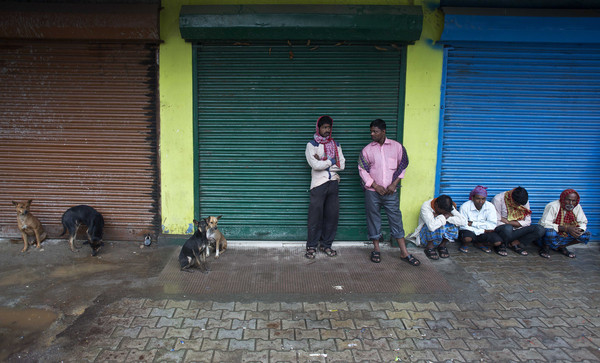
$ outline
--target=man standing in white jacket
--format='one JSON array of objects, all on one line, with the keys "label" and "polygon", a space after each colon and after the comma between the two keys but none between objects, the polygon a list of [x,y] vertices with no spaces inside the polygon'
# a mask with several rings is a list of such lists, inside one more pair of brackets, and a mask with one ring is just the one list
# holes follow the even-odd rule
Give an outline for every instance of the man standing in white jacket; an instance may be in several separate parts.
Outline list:
[{"label": "man standing in white jacket", "polygon": [[339,217],[339,181],[341,177],[336,173],[345,169],[345,160],[341,147],[332,137],[332,118],[328,116],[322,116],[317,120],[316,131],[312,140],[307,143],[305,153],[307,161],[311,168],[310,203],[308,213],[308,225],[306,250],[305,257],[309,259],[315,259],[318,243],[321,242],[320,250],[330,257],[336,256],[338,252],[331,248],[336,235]]}]

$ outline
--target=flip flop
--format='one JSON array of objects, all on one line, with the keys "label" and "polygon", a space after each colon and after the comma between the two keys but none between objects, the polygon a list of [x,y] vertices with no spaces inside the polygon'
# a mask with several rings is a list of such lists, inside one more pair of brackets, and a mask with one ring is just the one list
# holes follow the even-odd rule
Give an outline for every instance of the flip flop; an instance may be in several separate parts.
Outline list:
[{"label": "flip flop", "polygon": [[462,245],[457,249],[461,252],[464,253],[468,253],[468,246],[464,245]]},{"label": "flip flop", "polygon": [[492,250],[488,247],[484,245],[478,245],[480,246],[475,246],[484,252],[486,253],[490,253],[491,251]]}]

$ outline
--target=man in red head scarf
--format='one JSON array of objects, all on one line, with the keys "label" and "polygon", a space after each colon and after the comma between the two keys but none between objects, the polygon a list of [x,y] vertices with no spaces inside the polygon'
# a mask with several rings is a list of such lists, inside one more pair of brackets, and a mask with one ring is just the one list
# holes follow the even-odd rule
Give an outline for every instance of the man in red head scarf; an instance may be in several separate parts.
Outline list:
[{"label": "man in red head scarf", "polygon": [[330,257],[336,256],[337,252],[331,248],[336,235],[339,217],[339,182],[340,178],[337,173],[345,169],[345,159],[340,145],[332,137],[332,118],[328,116],[321,116],[317,121],[315,133],[312,140],[307,143],[305,153],[306,158],[311,170],[310,202],[307,227],[308,231],[305,258],[314,259],[320,241],[320,250]]},{"label": "man in red head scarf", "polygon": [[559,200],[548,203],[540,220],[540,224],[545,228],[545,234],[542,240],[542,246],[539,252],[540,256],[546,258],[550,257],[549,250],[552,249],[559,252],[568,257],[574,258],[575,254],[567,250],[567,246],[579,243],[587,244],[591,236],[590,232],[586,231],[587,223],[587,219],[580,204],[580,196],[574,189],[566,189],[561,194]]}]

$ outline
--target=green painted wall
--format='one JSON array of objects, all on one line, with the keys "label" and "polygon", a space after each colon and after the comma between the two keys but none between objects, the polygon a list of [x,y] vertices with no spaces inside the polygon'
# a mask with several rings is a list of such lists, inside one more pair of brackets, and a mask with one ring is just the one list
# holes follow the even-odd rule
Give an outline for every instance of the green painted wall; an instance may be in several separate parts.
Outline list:
[{"label": "green painted wall", "polygon": [[[159,66],[160,112],[160,165],[162,232],[166,234],[192,234],[192,221],[194,217],[193,129],[192,58],[192,46],[181,38],[179,31],[179,11],[182,5],[239,4],[280,4],[282,1],[205,1],[163,0],[160,17],[161,39]],[[439,1],[340,1],[287,1],[286,4],[341,4],[398,5],[422,5],[425,17],[421,40],[408,47],[404,141],[410,157],[410,165],[403,183],[401,204],[406,232],[412,232],[416,226],[420,207],[423,201],[432,197],[434,192],[437,156],[440,92],[443,58],[442,47],[435,45],[443,28],[443,16],[437,8]]]}]

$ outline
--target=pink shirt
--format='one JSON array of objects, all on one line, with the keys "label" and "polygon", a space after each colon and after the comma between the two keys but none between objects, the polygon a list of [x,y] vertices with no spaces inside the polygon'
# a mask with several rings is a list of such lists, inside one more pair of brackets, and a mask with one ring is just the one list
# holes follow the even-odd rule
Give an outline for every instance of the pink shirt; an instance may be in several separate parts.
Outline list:
[{"label": "pink shirt", "polygon": [[394,181],[404,177],[406,167],[408,166],[408,158],[403,147],[399,142],[386,138],[383,145],[376,142],[372,142],[363,148],[359,162],[359,173],[366,189],[373,191],[375,190],[371,187],[374,182],[386,188]]}]

